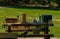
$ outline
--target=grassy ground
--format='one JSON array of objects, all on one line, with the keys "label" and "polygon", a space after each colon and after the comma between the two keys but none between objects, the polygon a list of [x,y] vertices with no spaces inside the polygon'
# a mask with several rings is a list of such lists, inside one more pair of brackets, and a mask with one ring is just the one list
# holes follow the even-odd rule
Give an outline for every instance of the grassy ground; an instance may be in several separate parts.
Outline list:
[{"label": "grassy ground", "polygon": [[[0,8],[0,24],[2,27],[2,22],[4,21],[6,17],[16,17],[17,15],[20,16],[20,22],[22,22],[22,14],[25,13],[27,14],[27,20],[28,22],[32,22],[34,17],[36,17],[38,19],[39,16],[43,14],[51,14],[53,16],[53,20],[54,26],[52,27],[50,27],[51,32],[49,33],[53,33],[55,36],[56,37],[60,37],[60,11],[58,10],[48,10],[44,9],[46,10],[42,9],[28,9],[24,8],[26,9],[20,8]],[[3,31],[1,26],[0,28],[0,32],[3,32],[4,30]]]}]

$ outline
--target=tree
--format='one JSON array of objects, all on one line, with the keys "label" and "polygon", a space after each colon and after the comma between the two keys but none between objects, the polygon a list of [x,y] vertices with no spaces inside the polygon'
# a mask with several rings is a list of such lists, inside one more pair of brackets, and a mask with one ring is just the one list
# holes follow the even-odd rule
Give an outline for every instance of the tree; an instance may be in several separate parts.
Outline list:
[{"label": "tree", "polygon": [[58,7],[60,7],[60,0],[57,0]]},{"label": "tree", "polygon": [[32,0],[24,0],[25,5],[26,4],[30,4],[30,1]]},{"label": "tree", "polygon": [[39,4],[42,4],[42,0],[37,0],[35,1]]},{"label": "tree", "polygon": [[58,5],[59,8],[60,6],[60,0],[50,0],[53,2]]}]

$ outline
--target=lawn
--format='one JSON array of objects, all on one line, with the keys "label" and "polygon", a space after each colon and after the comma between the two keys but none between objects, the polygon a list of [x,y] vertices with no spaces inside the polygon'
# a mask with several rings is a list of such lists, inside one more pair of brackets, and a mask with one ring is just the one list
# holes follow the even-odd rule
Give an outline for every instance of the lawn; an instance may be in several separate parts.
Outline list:
[{"label": "lawn", "polygon": [[53,17],[53,21],[54,25],[55,26],[51,27],[50,28],[51,31],[49,32],[55,35],[55,37],[60,37],[60,11],[58,10],[52,10],[40,9],[30,9],[26,8],[28,9],[24,8],[26,9],[20,8],[0,8],[0,24],[1,28],[0,26],[0,32],[1,32],[5,31],[1,29],[4,29],[2,28],[2,24],[6,17],[16,17],[17,15],[20,16],[19,20],[20,18],[20,22],[22,22],[22,14],[25,13],[27,14],[27,20],[28,22],[32,22],[34,17],[36,17],[38,19],[39,16],[43,14],[51,14]]}]

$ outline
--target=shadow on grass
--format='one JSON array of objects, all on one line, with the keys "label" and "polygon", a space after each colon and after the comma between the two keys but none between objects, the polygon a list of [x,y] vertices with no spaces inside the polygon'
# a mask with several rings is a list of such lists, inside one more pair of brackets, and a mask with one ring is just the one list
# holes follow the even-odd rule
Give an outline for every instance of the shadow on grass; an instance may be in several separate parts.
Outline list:
[{"label": "shadow on grass", "polygon": [[46,10],[53,10],[60,11],[60,8],[55,8],[45,7],[33,6],[35,7],[31,6],[3,6],[5,7],[12,8],[23,9],[35,9]]}]

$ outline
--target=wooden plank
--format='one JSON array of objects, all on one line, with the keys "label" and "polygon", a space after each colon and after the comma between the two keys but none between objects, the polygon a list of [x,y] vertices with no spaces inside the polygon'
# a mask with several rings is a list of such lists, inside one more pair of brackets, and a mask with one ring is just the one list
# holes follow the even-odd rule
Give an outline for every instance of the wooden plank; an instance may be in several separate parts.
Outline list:
[{"label": "wooden plank", "polygon": [[[29,32],[30,31],[34,31],[30,29],[31,30],[11,30],[11,32],[17,32],[28,31]],[[43,30],[38,30],[43,32],[45,31]],[[6,31],[8,31],[7,29]],[[49,29],[48,31],[50,31]]]},{"label": "wooden plank", "polygon": [[0,33],[0,38],[17,38],[18,34],[16,33]]},{"label": "wooden plank", "polygon": [[[43,27],[39,27],[39,29],[28,29],[30,30],[23,29],[25,30],[21,29],[23,30],[15,29],[12,30],[11,28],[11,32],[17,32],[28,31],[29,32],[30,31],[34,32],[32,31],[43,31],[44,33],[45,29],[45,25],[44,27],[42,26]],[[6,30],[7,32],[9,28]],[[48,31],[50,31],[49,28]],[[12,26],[8,26],[10,27]]]},{"label": "wooden plank", "polygon": [[[35,34],[36,35],[32,34],[34,35],[28,35],[24,37],[48,37],[51,36],[49,37],[54,37],[54,35],[50,34],[39,34],[41,35]],[[19,37],[23,37],[25,36],[23,35],[19,35]]]},{"label": "wooden plank", "polygon": [[47,26],[45,25],[53,26],[53,23],[49,24],[44,23],[36,24],[32,23],[28,23],[18,24],[15,23],[11,24],[2,24],[5,26],[10,26],[8,25],[15,26]]},{"label": "wooden plank", "polygon": [[[49,25],[49,24],[11,24],[11,26],[42,26]],[[50,26],[54,25],[52,24],[50,24]]]}]

